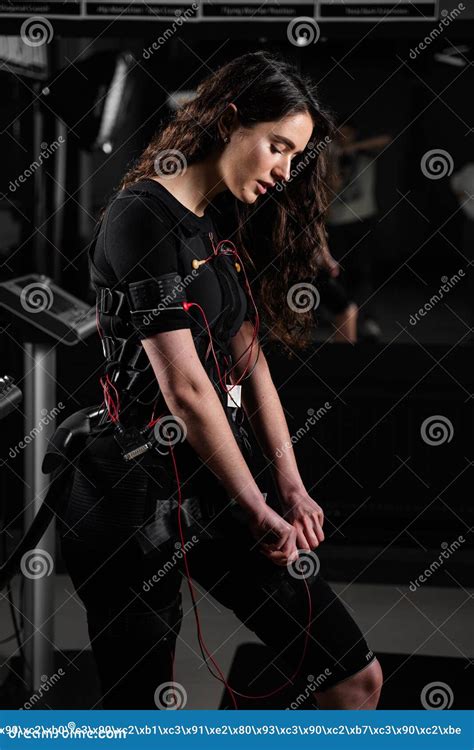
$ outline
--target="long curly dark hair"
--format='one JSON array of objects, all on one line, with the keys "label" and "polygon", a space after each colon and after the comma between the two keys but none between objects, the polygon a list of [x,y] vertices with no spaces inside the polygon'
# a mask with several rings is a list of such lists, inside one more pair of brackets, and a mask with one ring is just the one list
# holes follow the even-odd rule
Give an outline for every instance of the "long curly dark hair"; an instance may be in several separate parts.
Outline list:
[{"label": "long curly dark hair", "polygon": [[236,105],[240,126],[251,128],[258,123],[277,121],[289,115],[309,113],[313,121],[313,132],[304,152],[293,160],[290,180],[280,183],[253,205],[245,204],[232,197],[231,203],[233,236],[225,235],[234,242],[242,258],[252,266],[248,274],[260,317],[267,328],[269,338],[280,343],[290,359],[292,348],[305,349],[312,341],[315,323],[314,310],[317,294],[312,284],[318,273],[318,260],[327,248],[327,235],[324,222],[329,198],[328,147],[334,135],[333,115],[323,110],[316,96],[316,87],[308,78],[301,76],[291,63],[272,53],[260,51],[245,54],[222,66],[199,84],[195,98],[180,107],[165,127],[155,135],[136,163],[125,175],[119,189],[125,188],[142,179],[154,176],[157,153],[172,149],[181,152],[188,165],[199,162],[223,146],[217,122],[230,102]]}]

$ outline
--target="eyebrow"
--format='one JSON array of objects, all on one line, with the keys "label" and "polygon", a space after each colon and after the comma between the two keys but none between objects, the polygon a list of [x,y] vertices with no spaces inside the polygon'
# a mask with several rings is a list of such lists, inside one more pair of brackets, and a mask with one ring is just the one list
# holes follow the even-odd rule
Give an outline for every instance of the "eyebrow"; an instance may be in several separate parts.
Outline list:
[{"label": "eyebrow", "polygon": [[[294,150],[295,148],[295,144],[289,139],[283,136],[274,133],[274,138],[286,144],[290,149]],[[304,152],[300,151],[299,151],[295,153],[297,154],[301,154]]]}]

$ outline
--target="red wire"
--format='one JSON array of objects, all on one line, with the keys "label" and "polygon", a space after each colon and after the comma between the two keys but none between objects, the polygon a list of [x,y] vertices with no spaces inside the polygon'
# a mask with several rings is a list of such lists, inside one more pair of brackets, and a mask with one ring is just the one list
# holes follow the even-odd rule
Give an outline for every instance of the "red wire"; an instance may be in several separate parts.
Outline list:
[{"label": "red wire", "polygon": [[312,603],[307,581],[303,579],[307,592],[309,605],[308,624],[305,630],[305,641],[302,655],[296,669],[289,679],[283,684],[275,689],[265,694],[251,695],[241,693],[232,688],[227,682],[219,666],[205,644],[202,634],[201,626],[189,568],[181,519],[181,488],[177,466],[172,445],[170,440],[170,451],[173,463],[178,489],[178,525],[180,538],[183,554],[187,582],[193,605],[193,610],[196,622],[198,640],[203,650],[211,660],[220,676],[220,678],[210,670],[213,677],[224,684],[231,697],[235,709],[238,710],[237,703],[233,694],[249,699],[260,699],[270,697],[281,691],[293,682],[300,670],[307,650],[307,646],[309,638],[309,630],[312,619]]},{"label": "red wire", "polygon": [[[256,318],[252,340],[248,347],[250,349],[246,366],[242,374],[235,384],[237,384],[244,378],[251,360],[254,342],[258,334],[260,326],[260,319],[257,306],[256,306],[255,302],[242,259],[237,251],[233,242],[229,240],[221,240],[214,249],[214,253],[217,255],[222,244],[232,245],[229,249],[221,251],[223,255],[236,255],[244,274],[246,287],[252,301],[255,310]],[[230,372],[235,368],[234,364]]]},{"label": "red wire", "polygon": [[[254,327],[252,339],[250,343],[246,348],[250,350],[248,356],[246,364],[243,371],[236,381],[232,383],[232,387],[228,389],[223,381],[219,365],[212,341],[212,336],[205,312],[199,303],[193,302],[183,302],[183,307],[186,311],[191,307],[196,306],[200,311],[204,318],[205,324],[207,328],[209,336],[209,345],[212,351],[218,374],[220,384],[225,393],[231,393],[232,389],[243,380],[250,366],[254,344],[258,334],[259,326],[259,316],[257,307],[254,300],[243,264],[236,250],[230,252],[235,254],[239,259],[244,272],[247,288],[256,312],[256,322]],[[225,371],[224,380],[228,377],[231,378],[231,372],[235,369],[236,363],[230,369]],[[219,248],[222,243],[230,241],[222,240],[215,249],[215,254],[217,254]],[[231,394],[232,401],[237,405]]]},{"label": "red wire", "polygon": [[[205,312],[199,303],[193,302],[183,302],[183,308],[187,311],[191,307],[197,306],[202,314],[204,318],[205,324],[207,328],[209,336],[209,342],[217,370],[220,384],[224,391],[227,391],[225,384],[223,382],[221,372],[212,341],[212,336]],[[224,379],[227,374],[224,376]]]},{"label": "red wire", "polygon": [[[312,614],[312,605],[310,593],[305,579],[304,581],[308,595],[309,607],[309,616],[302,656],[294,673],[283,685],[268,693],[260,695],[246,695],[235,690],[229,686],[219,666],[208,649],[204,641],[188,564],[181,518],[181,510],[182,502],[179,476],[173,449],[170,441],[170,448],[178,489],[178,525],[188,586],[193,604],[193,610],[196,622],[198,640],[202,649],[212,662],[220,676],[216,675],[210,670],[213,677],[224,684],[232,700],[235,709],[239,710],[234,694],[249,699],[259,699],[269,697],[279,692],[292,683],[301,668],[306,653]],[[108,413],[113,423],[119,420],[120,398],[118,391],[107,373],[105,379],[99,378],[101,384]],[[239,260],[244,273],[246,284],[256,312],[256,322],[252,339],[249,345],[250,350],[247,363],[241,376],[232,386],[238,385],[240,381],[244,378],[250,364],[254,342],[257,336],[259,328],[259,316],[243,264],[236,250],[230,250]],[[186,311],[192,306],[198,307],[203,315],[209,335],[210,345],[216,365],[220,383],[226,392],[230,392],[223,383],[220,369],[212,341],[212,336],[205,312],[199,304],[184,302],[183,307]],[[151,418],[147,426],[152,428],[164,415],[154,418],[155,404]],[[100,325],[98,317],[98,311],[96,306],[96,324],[100,338],[103,339],[103,330]],[[211,237],[211,241],[215,255],[217,255],[221,244],[226,242],[235,246],[229,241],[222,239],[215,248]],[[172,681],[174,681],[174,654],[172,649],[170,653],[172,669]],[[109,387],[113,389],[116,396],[117,402],[116,404],[110,392]],[[224,378],[229,377],[235,365],[230,370],[226,370]],[[209,256],[206,260],[207,261],[213,256]]]},{"label": "red wire", "polygon": [[98,313],[98,307],[96,304],[96,325],[99,335],[99,336],[102,340],[103,336],[103,330],[101,326],[100,325]]},{"label": "red wire", "polygon": [[114,401],[109,391],[109,384],[114,389],[117,396],[119,402],[119,395],[116,388],[110,380],[107,373],[105,380],[101,377],[99,381],[102,387],[104,395],[104,399],[110,419],[114,422],[118,422],[119,416],[119,406]]},{"label": "red wire", "polygon": [[235,709],[237,710],[237,704],[233,695],[232,691],[228,685],[218,665],[210,653],[205,644],[202,635],[199,617],[197,611],[197,606],[196,602],[187,560],[187,556],[181,520],[181,487],[173,449],[170,440],[169,445],[177,480],[178,490],[178,524],[180,537],[184,559],[188,586],[193,604],[193,609],[195,616],[197,628],[198,641],[205,652],[214,664],[231,696]]},{"label": "red wire", "polygon": [[[178,489],[178,525],[187,581],[193,605],[193,610],[196,622],[198,640],[202,649],[211,660],[220,676],[215,675],[210,669],[212,676],[222,682],[230,695],[235,709],[238,710],[235,694],[248,699],[259,699],[271,697],[291,684],[300,671],[307,649],[309,637],[309,630],[312,619],[312,603],[307,581],[303,579],[308,597],[308,624],[305,630],[305,641],[302,655],[296,669],[289,679],[282,685],[267,693],[256,695],[247,695],[233,689],[227,682],[220,668],[205,644],[202,634],[201,625],[198,612],[188,564],[181,518],[181,487],[174,452],[170,441],[169,445]],[[247,287],[256,311],[256,323],[252,340],[248,348],[250,347],[248,361],[242,374],[235,385],[237,385],[245,375],[250,363],[254,343],[259,327],[259,316],[243,264],[236,250],[230,252],[238,257],[245,276]],[[204,310],[198,303],[184,302],[183,307],[186,311],[192,306],[196,306],[202,313],[209,336],[209,345],[212,351],[221,386],[223,385],[221,373],[213,344],[211,331]],[[215,248],[213,243],[214,254],[217,255],[221,244],[230,241],[222,240]],[[235,364],[230,371],[226,371],[224,378],[228,377]],[[228,392],[224,382],[224,390],[229,393],[232,388]]]},{"label": "red wire", "polygon": [[154,418],[155,408],[156,410],[156,404],[157,402],[155,401],[151,418],[148,424],[147,423],[147,427],[151,428],[155,426],[155,425],[161,418],[161,417],[165,415],[163,414],[156,418]]},{"label": "red wire", "polygon": [[[107,372],[104,383],[103,377],[98,378],[103,391],[104,399],[108,414],[110,418],[114,423],[119,421],[120,401],[120,396],[115,386],[111,381]],[[98,307],[96,304],[96,327],[101,341],[103,341],[103,330],[99,322]],[[109,385],[115,391],[117,402],[116,404],[109,391]]]}]

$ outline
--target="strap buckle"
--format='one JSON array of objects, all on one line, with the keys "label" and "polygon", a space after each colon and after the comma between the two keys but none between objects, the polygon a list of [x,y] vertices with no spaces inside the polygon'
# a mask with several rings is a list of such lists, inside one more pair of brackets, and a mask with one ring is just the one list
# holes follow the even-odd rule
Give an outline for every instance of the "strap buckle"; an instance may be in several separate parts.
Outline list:
[{"label": "strap buckle", "polygon": [[97,303],[99,312],[108,315],[116,315],[120,310],[125,296],[123,292],[106,287],[98,287],[98,298]]},{"label": "strap buckle", "polygon": [[110,314],[113,306],[113,294],[111,289],[107,287],[100,287],[99,290],[98,306],[99,313]]}]

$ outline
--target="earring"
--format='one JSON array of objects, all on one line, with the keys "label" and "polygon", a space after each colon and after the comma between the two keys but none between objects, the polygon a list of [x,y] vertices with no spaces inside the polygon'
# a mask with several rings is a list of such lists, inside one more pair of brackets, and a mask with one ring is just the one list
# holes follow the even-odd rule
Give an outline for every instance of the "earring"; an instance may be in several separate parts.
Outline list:
[{"label": "earring", "polygon": [[228,136],[224,136],[223,139],[224,143],[228,143],[229,142],[229,138]]}]

